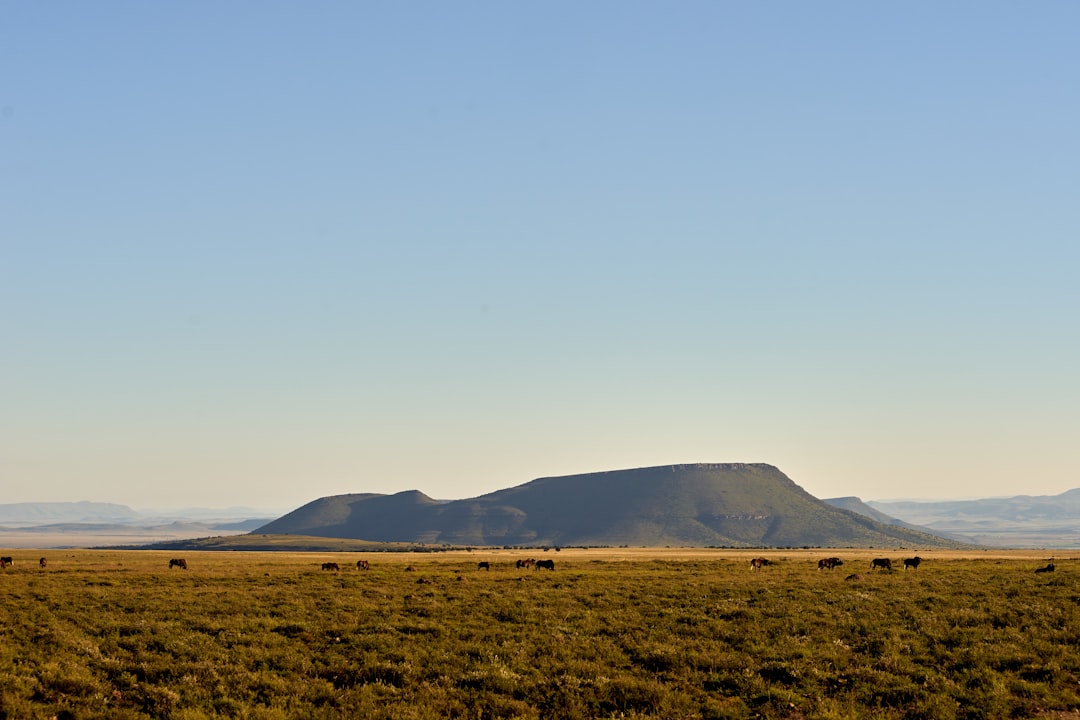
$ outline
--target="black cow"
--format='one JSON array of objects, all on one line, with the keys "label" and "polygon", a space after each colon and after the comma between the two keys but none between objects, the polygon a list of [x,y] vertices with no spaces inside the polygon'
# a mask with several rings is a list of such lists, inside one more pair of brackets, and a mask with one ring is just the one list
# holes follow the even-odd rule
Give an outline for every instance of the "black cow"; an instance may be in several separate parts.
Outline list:
[{"label": "black cow", "polygon": [[909,567],[917,571],[918,568],[922,561],[920,557],[916,556],[911,558],[905,558],[903,561],[905,572]]},{"label": "black cow", "polygon": [[478,570],[490,570],[490,562],[486,561],[481,561],[477,563]]},{"label": "black cow", "polygon": [[185,559],[170,559],[169,564],[170,571],[173,567],[178,567],[184,570],[188,570],[188,567]]},{"label": "black cow", "polygon": [[39,567],[42,568],[46,568],[47,566],[47,560],[44,556],[39,559]]},{"label": "black cow", "polygon": [[13,566],[13,558],[10,556],[4,556],[0,558],[0,569],[6,568],[8,566]]},{"label": "black cow", "polygon": [[1055,572],[1055,566],[1052,557],[1046,566],[1035,569],[1035,573]]},{"label": "black cow", "polygon": [[878,569],[892,571],[892,567],[891,560],[887,558],[876,558],[871,561],[871,570]]},{"label": "black cow", "polygon": [[538,569],[544,568],[549,570],[554,571],[555,567],[554,561],[549,559],[542,559],[535,562],[535,568]]},{"label": "black cow", "polygon": [[335,562],[325,562],[321,564],[321,569],[325,571],[339,571],[340,569],[339,565]]},{"label": "black cow", "polygon": [[843,565],[843,561],[839,558],[835,557],[832,557],[819,560],[818,565],[818,570],[825,569],[832,570],[835,568]]}]

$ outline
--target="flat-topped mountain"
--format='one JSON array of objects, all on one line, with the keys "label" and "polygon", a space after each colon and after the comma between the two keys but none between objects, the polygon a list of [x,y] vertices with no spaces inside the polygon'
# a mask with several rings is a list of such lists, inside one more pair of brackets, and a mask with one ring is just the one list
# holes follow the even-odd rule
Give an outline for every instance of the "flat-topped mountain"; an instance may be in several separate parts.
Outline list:
[{"label": "flat-topped mountain", "polygon": [[593,546],[836,547],[931,547],[952,546],[957,542],[900,526],[889,525],[831,505],[810,495],[775,467],[765,464],[730,463],[673,465],[537,479],[515,487],[469,499],[441,502],[414,490],[390,495],[352,494],[320,498],[260,528],[252,534],[291,534],[375,541],[462,545]]}]

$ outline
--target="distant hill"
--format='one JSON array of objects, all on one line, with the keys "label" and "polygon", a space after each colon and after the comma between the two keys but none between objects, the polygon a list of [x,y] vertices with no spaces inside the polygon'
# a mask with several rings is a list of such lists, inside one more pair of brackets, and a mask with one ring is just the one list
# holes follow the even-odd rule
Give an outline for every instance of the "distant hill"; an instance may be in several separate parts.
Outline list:
[{"label": "distant hill", "polygon": [[459,545],[777,547],[882,547],[891,546],[932,547],[955,546],[956,542],[901,526],[885,524],[855,512],[835,507],[810,495],[772,465],[732,463],[675,465],[536,479],[526,484],[470,499],[440,502],[414,490],[391,495],[359,494],[323,497],[255,530],[254,534],[289,534],[374,541]]},{"label": "distant hill", "polygon": [[872,507],[864,502],[860,498],[853,496],[837,498],[829,498],[823,500],[832,506],[860,514],[883,524],[906,528],[914,531],[937,535],[965,544],[972,543],[970,539],[956,536],[930,528],[912,524],[891,516]]},{"label": "distant hill", "polygon": [[1026,548],[1032,547],[1080,548],[1080,525],[1076,522],[1080,515],[1080,487],[1054,496],[1020,496],[951,501],[868,501],[868,505],[875,510],[923,527],[933,532],[963,539],[967,542],[1002,547]]}]

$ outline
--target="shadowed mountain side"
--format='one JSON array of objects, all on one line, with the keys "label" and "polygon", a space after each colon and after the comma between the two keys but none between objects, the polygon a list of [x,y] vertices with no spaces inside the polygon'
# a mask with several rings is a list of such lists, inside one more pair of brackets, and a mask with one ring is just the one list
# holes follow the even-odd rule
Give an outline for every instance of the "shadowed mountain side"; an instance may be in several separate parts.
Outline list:
[{"label": "shadowed mountain side", "polygon": [[875,546],[916,545],[922,547],[948,546],[956,543],[932,535],[879,523],[856,513],[834,507],[810,495],[771,465],[734,463],[666,466],[537,479],[526,484],[466,500],[438,502],[414,490],[390,495],[347,495],[321,498],[256,530],[254,534],[294,534],[388,542],[414,542],[463,545],[644,546]]},{"label": "shadowed mountain side", "polygon": [[[259,534],[311,534],[323,537],[358,538],[385,541],[392,537],[422,535],[430,532],[431,522],[430,509],[440,503],[414,490],[391,495],[371,494],[350,494],[320,498],[254,531]],[[307,524],[314,524],[318,529],[318,533],[307,533]]]},{"label": "shadowed mountain side", "polygon": [[835,507],[855,512],[885,524],[894,525],[903,524],[903,522],[871,507],[862,501],[859,497],[853,496],[845,496],[847,497],[829,498],[822,500]]}]

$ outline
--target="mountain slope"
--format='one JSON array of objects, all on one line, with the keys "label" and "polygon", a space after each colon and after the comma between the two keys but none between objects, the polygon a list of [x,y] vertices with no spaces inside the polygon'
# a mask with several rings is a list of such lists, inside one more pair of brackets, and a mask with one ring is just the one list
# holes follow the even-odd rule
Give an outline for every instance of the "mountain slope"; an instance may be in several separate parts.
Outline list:
[{"label": "mountain slope", "polygon": [[816,499],[771,465],[735,463],[676,465],[537,479],[525,484],[467,500],[438,502],[416,491],[387,495],[349,495],[321,498],[257,530],[255,534],[296,534],[390,542],[416,542],[463,545],[657,545],[746,547],[763,546],[871,546],[908,545],[926,547],[949,545],[951,541],[901,527],[889,526]]}]

